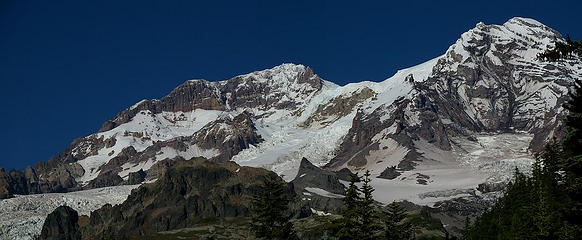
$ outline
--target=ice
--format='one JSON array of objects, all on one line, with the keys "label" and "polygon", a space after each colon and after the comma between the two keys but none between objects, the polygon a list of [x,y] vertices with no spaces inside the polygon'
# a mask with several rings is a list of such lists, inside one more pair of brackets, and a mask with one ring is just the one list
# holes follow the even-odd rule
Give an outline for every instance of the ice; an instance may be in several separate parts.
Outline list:
[{"label": "ice", "polygon": [[363,110],[368,113],[373,111],[378,107],[390,105],[399,97],[408,96],[412,90],[412,83],[406,82],[406,77],[412,74],[414,81],[420,82],[426,80],[430,75],[434,66],[440,57],[438,57],[419,65],[398,71],[395,75],[381,82],[365,82],[351,83],[344,86],[339,86],[330,82],[324,81],[321,91],[305,103],[302,114],[298,117],[292,116],[290,112],[276,111],[268,118],[260,120],[256,123],[259,134],[266,140],[254,148],[245,149],[231,159],[242,165],[248,166],[263,167],[282,175],[284,179],[289,181],[296,176],[300,161],[305,156],[317,166],[323,166],[333,158],[342,138],[346,135],[351,127],[352,120],[359,108],[356,108],[349,114],[334,121],[328,126],[323,126],[316,124],[312,126],[302,126],[302,123],[315,113],[319,106],[326,104],[335,98],[349,96],[365,88],[369,88],[377,94],[374,100],[368,99],[362,105],[368,106]]},{"label": "ice", "polygon": [[338,120],[329,126],[324,128],[305,128],[286,123],[278,124],[257,124],[258,131],[265,140],[254,148],[249,148],[242,151],[231,160],[245,166],[264,167],[284,176],[285,179],[289,181],[296,176],[301,159],[307,156],[315,165],[322,166],[335,156],[335,151],[343,136],[345,136],[351,126],[351,122],[355,113],[352,113]]},{"label": "ice", "polygon": [[126,185],[122,186],[108,187],[68,193],[57,193],[39,194],[18,196],[8,199],[0,200],[0,239],[23,239],[21,240],[35,239],[39,236],[46,216],[60,206],[66,205],[76,210],[81,215],[89,215],[91,211],[95,210],[108,203],[114,205],[122,203],[129,195],[133,189],[140,185]]},{"label": "ice", "polygon": [[[477,141],[473,142],[465,138],[454,138],[453,151],[444,151],[423,139],[414,142],[416,148],[421,156],[421,160],[413,170],[404,172],[395,179],[391,180],[376,177],[387,167],[396,165],[404,156],[408,149],[398,145],[394,140],[387,139],[380,142],[388,148],[378,151],[385,151],[382,155],[371,151],[368,157],[369,166],[359,169],[350,168],[361,176],[366,170],[370,170],[372,178],[371,184],[375,189],[374,196],[375,200],[385,204],[395,201],[406,200],[417,204],[430,206],[439,201],[466,196],[475,192],[478,185],[482,183],[496,183],[509,181],[512,177],[516,167],[527,174],[531,171],[531,165],[533,161],[533,156],[528,150],[528,145],[532,138],[530,134],[476,134]],[[419,178],[427,181],[426,185],[418,183]],[[370,163],[370,158],[376,162],[381,161],[378,165]]]}]

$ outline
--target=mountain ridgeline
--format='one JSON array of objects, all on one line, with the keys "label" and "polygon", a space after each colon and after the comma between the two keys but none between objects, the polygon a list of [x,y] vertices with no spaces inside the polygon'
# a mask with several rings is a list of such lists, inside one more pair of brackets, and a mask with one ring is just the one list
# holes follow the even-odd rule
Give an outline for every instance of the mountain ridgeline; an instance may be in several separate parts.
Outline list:
[{"label": "mountain ridgeline", "polygon": [[553,62],[539,61],[536,56],[564,40],[558,32],[532,19],[513,18],[502,25],[487,25],[480,23],[466,33],[441,56],[414,67],[402,70],[383,82],[362,82],[339,86],[320,77],[311,68],[301,65],[285,64],[269,69],[242,75],[223,81],[189,80],[159,100],[144,100],[121,112],[106,122],[97,133],[77,139],[66,150],[46,161],[21,171],[0,169],[0,198],[6,198],[18,194],[62,192],[132,183],[159,178],[175,158],[204,157],[215,162],[234,161],[242,165],[262,167],[272,170],[289,180],[295,176],[302,158],[308,155],[315,165],[334,170],[345,168],[356,171],[370,170],[373,177],[392,179],[419,169],[427,162],[450,163],[451,157],[440,157],[427,153],[437,151],[454,152],[467,139],[475,140],[482,134],[522,133],[532,137],[527,146],[530,152],[539,152],[550,138],[564,138],[565,130],[561,122],[566,112],[562,106],[576,78],[582,76],[582,66],[579,59],[566,59]]},{"label": "mountain ridgeline", "polygon": [[[69,147],[47,161],[42,161],[21,171],[0,169],[0,200],[0,209],[16,195],[81,191],[128,184],[137,187],[121,205],[104,205],[87,216],[77,214],[79,209],[60,207],[48,216],[39,235],[44,239],[107,239],[140,237],[156,239],[157,234],[183,234],[174,230],[181,229],[214,238],[216,229],[221,229],[224,238],[248,238],[253,196],[260,192],[265,179],[282,180],[290,214],[280,218],[292,221],[302,239],[317,239],[333,234],[352,236],[344,217],[338,220],[338,213],[360,213],[356,207],[345,210],[345,197],[353,194],[356,185],[346,188],[354,173],[366,173],[366,190],[375,189],[373,198],[367,193],[367,207],[407,200],[399,206],[392,204],[387,214],[397,216],[399,221],[385,223],[387,229],[410,228],[404,220],[421,224],[424,230],[407,229],[407,235],[421,232],[444,238],[445,234],[460,234],[464,218],[473,218],[493,204],[495,208],[476,221],[484,226],[498,226],[494,215],[519,201],[505,197],[506,207],[495,203],[509,184],[508,192],[516,192],[516,186],[532,186],[532,179],[509,183],[516,170],[543,179],[544,164],[534,155],[542,152],[549,141],[568,140],[569,108],[564,107],[582,74],[582,60],[576,56],[565,57],[547,50],[567,48],[572,42],[544,24],[529,18],[515,17],[500,25],[479,23],[465,33],[439,57],[400,71],[381,82],[356,82],[341,86],[323,79],[308,66],[288,63],[221,81],[188,80],[161,99],[143,100],[122,111],[102,125],[98,132],[74,140]],[[469,226],[463,231],[482,233],[491,230]],[[13,228],[24,229],[43,222],[27,222]],[[0,239],[15,232],[0,231]],[[548,186],[563,180],[542,182]]]}]

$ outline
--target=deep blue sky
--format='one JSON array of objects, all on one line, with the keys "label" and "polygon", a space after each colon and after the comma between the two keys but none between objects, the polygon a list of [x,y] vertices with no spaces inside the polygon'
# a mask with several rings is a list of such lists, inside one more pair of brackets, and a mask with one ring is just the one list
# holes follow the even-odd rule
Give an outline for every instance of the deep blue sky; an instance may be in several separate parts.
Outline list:
[{"label": "deep blue sky", "polygon": [[440,55],[465,31],[473,27],[478,21],[500,24],[514,16],[532,17],[563,33],[568,33],[575,39],[581,39],[582,1],[461,1],[457,3],[406,1],[374,3],[367,1],[203,1],[72,1],[50,1],[0,0],[0,127],[0,168],[22,168],[37,161],[45,161],[68,146],[74,138],[90,134],[98,130],[102,123],[123,109],[144,98],[160,98],[186,80],[196,78],[220,80],[287,62],[300,63],[310,66],[323,78],[341,84],[364,80],[382,81],[399,69],[417,64]]}]

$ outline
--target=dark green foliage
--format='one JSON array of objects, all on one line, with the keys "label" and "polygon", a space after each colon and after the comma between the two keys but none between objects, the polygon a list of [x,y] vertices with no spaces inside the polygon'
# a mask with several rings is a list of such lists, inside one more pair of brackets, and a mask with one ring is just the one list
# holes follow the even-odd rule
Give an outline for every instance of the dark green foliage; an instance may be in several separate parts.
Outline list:
[{"label": "dark green foliage", "polygon": [[492,208],[477,218],[472,226],[465,230],[465,239],[574,239],[572,238],[564,238],[566,233],[571,232],[571,224],[565,221],[565,215],[568,211],[567,207],[570,202],[561,185],[561,176],[556,169],[560,149],[558,144],[549,144],[543,155],[538,157],[533,167],[532,177],[528,177],[517,171],[514,181],[508,187],[506,193]]},{"label": "dark green foliage", "polygon": [[[364,240],[369,239],[376,239],[381,227],[379,223],[378,211],[376,211],[372,194],[374,190],[370,184],[371,180],[369,171],[366,171],[362,179],[357,174],[353,174],[351,178],[350,184],[343,199],[345,208],[342,212],[342,217],[338,222],[339,228],[336,232],[336,236],[340,239],[360,239]],[[355,184],[362,181],[362,185],[361,189]]]},{"label": "dark green foliage", "polygon": [[281,179],[275,176],[270,176],[265,179],[263,187],[260,189],[258,194],[252,199],[251,208],[253,211],[251,229],[255,234],[258,239],[298,239],[293,229],[293,224],[290,222],[291,216],[288,212],[289,199],[287,195],[285,182]]},{"label": "dark green foliage", "polygon": [[576,82],[575,90],[570,94],[571,99],[564,107],[570,112],[565,121],[565,123],[568,128],[568,134],[563,144],[564,157],[560,165],[560,170],[564,171],[564,186],[569,197],[573,200],[569,210],[570,211],[567,217],[570,222],[579,226],[582,226],[582,80],[578,79]]},{"label": "dark green foliage", "polygon": [[534,207],[532,199],[535,192],[531,190],[531,182],[526,176],[519,172],[516,172],[515,180],[509,185],[505,196],[500,199],[490,210],[482,214],[480,217],[476,218],[474,223],[470,228],[466,230],[465,239],[535,239],[530,235],[537,232],[533,217],[535,212],[532,208]]},{"label": "dark green foliage", "polygon": [[[530,177],[516,171],[515,179],[508,187],[504,196],[489,210],[476,219],[473,224],[465,228],[463,238],[468,239],[581,239],[582,233],[582,90],[582,81],[578,79],[574,90],[570,95],[571,99],[564,107],[570,112],[564,122],[567,127],[568,134],[562,142],[549,143],[542,154],[537,156]],[[582,56],[582,42],[573,42],[569,38],[563,43],[556,43],[556,47],[539,55],[538,58],[555,61],[563,58],[567,58],[574,54]]]},{"label": "dark green foliage", "polygon": [[340,228],[336,235],[340,239],[360,239],[362,234],[362,221],[360,208],[362,200],[360,195],[361,191],[356,183],[361,181],[361,178],[357,174],[353,174],[351,177],[350,183],[345,196],[343,200],[345,208],[342,212],[342,218],[340,221]]},{"label": "dark green foliage", "polygon": [[429,211],[428,207],[424,207],[420,210],[419,214],[412,215],[408,221],[408,222],[410,226],[421,227],[428,230],[440,230],[444,231],[445,230],[440,220],[432,217]]},{"label": "dark green foliage", "polygon": [[374,200],[372,194],[374,190],[372,186],[370,186],[371,179],[370,178],[370,172],[366,171],[362,180],[362,186],[361,191],[363,196],[360,209],[360,213],[362,220],[362,234],[361,239],[375,239],[374,235],[380,228],[377,223],[378,219],[377,211],[375,211]]},{"label": "dark green foliage", "polygon": [[471,223],[469,217],[467,216],[465,220],[465,223],[461,233],[463,234],[461,235],[466,237],[470,235],[471,233]]},{"label": "dark green foliage", "polygon": [[[416,228],[413,226],[418,226],[423,229],[429,230],[436,230],[436,232],[443,232],[445,231],[440,220],[432,218],[427,209],[422,209],[420,214],[410,217],[402,205],[395,203],[390,204],[382,211],[376,206],[372,195],[374,190],[370,183],[371,172],[367,171],[362,178],[356,174],[352,175],[351,180],[343,200],[345,208],[342,212],[342,217],[328,225],[327,231],[340,239],[378,239],[401,240],[413,239]],[[361,182],[361,188],[355,184]],[[438,236],[432,236],[438,238]]]},{"label": "dark green foliage", "polygon": [[386,216],[385,221],[386,228],[385,233],[385,239],[390,240],[403,240],[412,239],[414,230],[411,222],[403,220],[407,217],[405,209],[401,206],[395,202],[387,205],[385,212]]},{"label": "dark green foliage", "polygon": [[[560,173],[559,190],[567,194],[565,215],[564,219],[565,224],[559,232],[565,236],[579,236],[582,232],[582,79],[576,79],[574,90],[569,94],[570,100],[563,106],[570,112],[564,121],[567,128],[568,133],[560,148],[559,156],[553,157],[551,164],[557,164],[555,170]],[[557,46],[553,51],[561,51],[560,58],[566,58],[564,52],[573,53],[582,57],[582,41],[575,42],[570,40],[568,36],[565,43],[569,46],[558,48]],[[558,156],[558,153],[553,154]]]},{"label": "dark green foliage", "polygon": [[528,177],[517,171],[514,180],[508,187],[505,195],[495,204],[493,208],[481,215],[470,228],[464,238],[469,239],[561,239],[570,224],[564,221],[570,201],[563,189],[561,178],[557,166],[561,155],[559,143],[548,144],[544,153],[538,157],[533,167],[532,176]]}]

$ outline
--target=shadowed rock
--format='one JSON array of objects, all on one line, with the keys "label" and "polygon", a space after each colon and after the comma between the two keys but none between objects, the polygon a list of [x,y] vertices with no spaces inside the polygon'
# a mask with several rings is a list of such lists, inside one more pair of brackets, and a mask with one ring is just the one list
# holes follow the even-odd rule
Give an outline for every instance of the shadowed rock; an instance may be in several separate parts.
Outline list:
[{"label": "shadowed rock", "polygon": [[[343,207],[343,203],[342,199],[345,194],[345,187],[339,180],[335,172],[324,170],[314,165],[305,158],[303,158],[300,164],[300,168],[296,177],[291,183],[294,187],[296,193],[301,196],[308,209],[312,209],[328,213],[339,213]],[[332,194],[323,194],[320,192],[309,192],[314,189],[321,189]]]},{"label": "shadowed rock", "polygon": [[307,187],[313,187],[320,188],[332,193],[344,195],[345,193],[345,187],[339,180],[336,173],[330,171],[324,170],[314,165],[309,161],[305,158],[302,158],[297,176],[295,178],[292,182],[294,184],[295,188],[299,192],[303,191]]},{"label": "shadowed rock", "polygon": [[267,175],[273,175],[274,173],[259,168],[242,167],[233,162],[218,164],[210,162],[202,158],[192,159],[192,160],[176,162],[174,166],[170,167],[158,181],[150,184],[145,184],[134,190],[125,202],[115,206],[107,205],[91,213],[88,224],[82,228],[83,239],[114,239],[126,236],[134,236],[192,226],[204,219],[218,217],[248,217],[251,213],[249,207],[251,197],[255,194]]},{"label": "shadowed rock", "polygon": [[143,170],[143,169],[138,170],[140,171],[129,173],[128,182],[128,184],[132,185],[141,183],[142,182],[145,180],[146,174]]},{"label": "shadowed rock", "polygon": [[51,213],[47,217],[43,225],[40,237],[41,240],[74,240],[81,239],[80,236],[78,220],[79,218],[77,212],[73,209],[67,206],[61,206],[56,209]]}]

